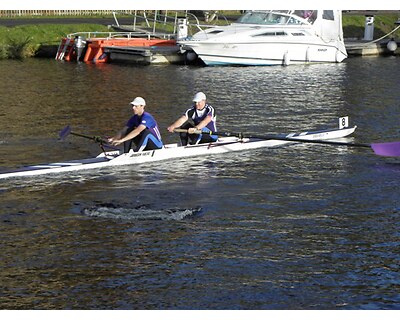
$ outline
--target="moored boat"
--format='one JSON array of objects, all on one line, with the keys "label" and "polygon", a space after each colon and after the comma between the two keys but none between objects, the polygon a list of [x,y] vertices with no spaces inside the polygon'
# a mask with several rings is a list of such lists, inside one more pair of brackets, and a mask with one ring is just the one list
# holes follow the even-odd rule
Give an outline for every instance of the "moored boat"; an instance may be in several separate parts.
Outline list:
[{"label": "moored boat", "polygon": [[[0,179],[50,174],[107,167],[137,164],[151,162],[161,161],[170,159],[208,155],[262,148],[272,148],[292,143],[308,141],[320,143],[348,136],[355,131],[356,126],[350,127],[347,126],[347,118],[340,118],[339,124],[339,128],[319,131],[274,135],[264,139],[253,137],[246,138],[242,136],[220,137],[217,142],[197,145],[179,146],[177,143],[165,145],[162,149],[137,152],[122,153],[118,150],[104,152],[93,158],[36,165],[19,168],[0,173]],[[343,120],[346,125],[341,125]]]},{"label": "moored boat", "polygon": [[341,62],[346,58],[347,54],[343,39],[341,10],[270,10],[268,11],[248,11],[234,23],[228,26],[217,26],[197,32],[193,36],[178,41],[184,51],[192,55],[194,51],[200,59],[207,65],[281,65],[328,62]]}]

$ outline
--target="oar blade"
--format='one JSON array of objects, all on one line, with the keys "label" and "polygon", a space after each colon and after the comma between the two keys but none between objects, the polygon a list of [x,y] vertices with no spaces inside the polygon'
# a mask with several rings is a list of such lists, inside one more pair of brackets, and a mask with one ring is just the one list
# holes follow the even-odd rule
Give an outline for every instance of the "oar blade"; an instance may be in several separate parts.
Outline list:
[{"label": "oar blade", "polygon": [[61,130],[59,134],[59,138],[60,140],[64,140],[71,132],[71,128],[69,125],[67,126],[62,130]]},{"label": "oar blade", "polygon": [[375,153],[376,154],[381,156],[392,157],[399,157],[400,155],[400,142],[389,142],[385,143],[371,143],[371,147]]}]

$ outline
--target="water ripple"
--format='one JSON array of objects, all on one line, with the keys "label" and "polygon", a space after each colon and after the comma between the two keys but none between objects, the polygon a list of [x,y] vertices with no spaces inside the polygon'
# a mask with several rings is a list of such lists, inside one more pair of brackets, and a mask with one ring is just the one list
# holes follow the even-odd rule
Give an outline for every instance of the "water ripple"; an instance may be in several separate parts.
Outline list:
[{"label": "water ripple", "polygon": [[111,204],[102,204],[82,209],[82,213],[87,216],[109,219],[116,219],[128,221],[143,220],[174,220],[179,221],[189,217],[192,217],[200,213],[203,209],[199,208],[183,208],[161,209],[152,209],[145,205],[142,205],[134,207],[127,207]]}]

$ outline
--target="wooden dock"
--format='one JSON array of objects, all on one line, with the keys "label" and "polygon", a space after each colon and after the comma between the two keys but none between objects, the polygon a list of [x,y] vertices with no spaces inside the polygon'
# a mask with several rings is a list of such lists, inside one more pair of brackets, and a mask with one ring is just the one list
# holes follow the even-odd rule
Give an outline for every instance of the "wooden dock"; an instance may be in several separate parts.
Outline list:
[{"label": "wooden dock", "polygon": [[[395,42],[388,45],[391,40],[385,40],[379,42],[375,42],[358,40],[345,40],[345,46],[349,57],[354,56],[390,55],[396,55],[400,54],[400,42],[392,40]],[[394,50],[390,50],[389,48],[393,49],[394,47],[398,47]],[[397,44],[393,47],[394,44]]]}]

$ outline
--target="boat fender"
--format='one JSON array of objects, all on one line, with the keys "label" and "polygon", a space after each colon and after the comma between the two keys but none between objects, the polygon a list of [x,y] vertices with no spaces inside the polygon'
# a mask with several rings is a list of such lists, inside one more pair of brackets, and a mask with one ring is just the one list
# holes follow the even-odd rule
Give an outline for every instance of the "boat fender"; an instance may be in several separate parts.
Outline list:
[{"label": "boat fender", "polygon": [[311,61],[310,56],[310,47],[307,47],[306,54],[306,59],[305,57],[306,62],[310,62]]},{"label": "boat fender", "polygon": [[341,53],[339,49],[337,49],[335,55],[335,62],[338,63],[342,61],[340,58]]},{"label": "boat fender", "polygon": [[393,52],[397,49],[397,45],[396,41],[394,41],[393,37],[387,44],[387,49],[392,52]]},{"label": "boat fender", "polygon": [[283,64],[284,66],[288,66],[290,64],[290,60],[289,53],[287,50],[284,54],[283,59]]},{"label": "boat fender", "polygon": [[190,62],[192,62],[196,60],[197,58],[197,54],[193,51],[187,51],[186,54],[186,60]]}]

